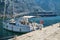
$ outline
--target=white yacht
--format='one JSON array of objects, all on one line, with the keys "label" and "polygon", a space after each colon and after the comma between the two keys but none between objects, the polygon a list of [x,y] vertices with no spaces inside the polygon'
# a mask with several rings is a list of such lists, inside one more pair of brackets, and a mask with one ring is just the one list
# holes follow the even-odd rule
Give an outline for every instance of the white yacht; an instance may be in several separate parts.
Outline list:
[{"label": "white yacht", "polygon": [[18,32],[29,32],[35,30],[39,29],[38,28],[38,25],[40,25],[34,22],[31,23],[27,20],[30,18],[35,17],[33,16],[22,16],[24,17],[20,17],[18,20],[12,19],[10,20],[6,23],[4,23],[4,27],[2,28],[4,28],[11,31]]}]

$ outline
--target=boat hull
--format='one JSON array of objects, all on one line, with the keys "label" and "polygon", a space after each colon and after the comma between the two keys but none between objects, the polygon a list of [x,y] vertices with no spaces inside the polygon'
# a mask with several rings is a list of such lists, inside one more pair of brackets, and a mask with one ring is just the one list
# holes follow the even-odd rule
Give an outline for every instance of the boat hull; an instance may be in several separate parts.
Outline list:
[{"label": "boat hull", "polygon": [[24,26],[25,25],[17,26],[9,25],[8,23],[8,26],[5,22],[3,28],[10,31],[22,33],[25,33],[33,31],[32,29],[34,28],[29,29],[31,28],[30,27],[26,25]]}]

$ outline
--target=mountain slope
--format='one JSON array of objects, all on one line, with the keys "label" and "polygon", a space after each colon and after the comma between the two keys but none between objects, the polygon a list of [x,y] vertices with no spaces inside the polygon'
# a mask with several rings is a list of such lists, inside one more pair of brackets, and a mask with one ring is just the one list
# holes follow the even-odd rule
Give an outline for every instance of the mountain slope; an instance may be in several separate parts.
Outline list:
[{"label": "mountain slope", "polygon": [[36,10],[43,11],[53,11],[57,13],[59,16],[60,12],[59,9],[60,11],[60,4],[59,6],[60,0],[12,0],[12,2],[11,2],[7,0],[6,4],[7,2],[7,8],[6,6],[7,11],[5,12],[10,13],[12,13],[13,9],[13,2],[14,4],[14,12],[18,13],[28,11],[32,11]]}]

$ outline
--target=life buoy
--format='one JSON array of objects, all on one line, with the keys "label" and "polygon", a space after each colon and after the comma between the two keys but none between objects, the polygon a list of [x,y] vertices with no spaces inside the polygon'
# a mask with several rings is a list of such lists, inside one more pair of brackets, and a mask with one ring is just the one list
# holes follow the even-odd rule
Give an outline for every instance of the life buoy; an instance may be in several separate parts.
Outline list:
[{"label": "life buoy", "polygon": [[40,24],[43,24],[45,22],[42,20],[40,20]]}]

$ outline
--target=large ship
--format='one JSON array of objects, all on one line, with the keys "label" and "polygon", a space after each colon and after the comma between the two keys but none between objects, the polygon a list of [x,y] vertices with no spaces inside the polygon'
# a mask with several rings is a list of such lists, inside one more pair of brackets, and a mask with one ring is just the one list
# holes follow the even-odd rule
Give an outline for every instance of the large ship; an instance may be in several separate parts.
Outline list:
[{"label": "large ship", "polygon": [[42,16],[45,17],[43,16],[48,17],[57,16],[57,14],[53,12],[38,12],[39,17],[40,16]]},{"label": "large ship", "polygon": [[36,16],[47,17],[57,16],[57,14],[53,12],[36,12],[38,13],[34,12],[27,15],[31,15],[32,17],[32,15]]}]

